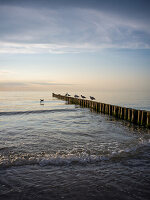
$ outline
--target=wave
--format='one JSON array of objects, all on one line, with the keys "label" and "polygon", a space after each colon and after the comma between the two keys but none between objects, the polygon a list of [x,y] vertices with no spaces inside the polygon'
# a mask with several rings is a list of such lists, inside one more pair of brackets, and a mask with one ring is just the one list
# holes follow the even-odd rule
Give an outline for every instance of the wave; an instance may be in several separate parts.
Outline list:
[{"label": "wave", "polygon": [[29,111],[31,110],[23,111],[18,111],[4,112],[0,112],[0,116],[16,115],[29,114],[45,113],[49,113],[62,112],[74,112],[77,110],[75,109],[54,109],[52,110],[33,110]]},{"label": "wave", "polygon": [[11,159],[9,158],[5,158],[5,159],[0,161],[0,170],[2,167],[2,169],[11,167],[16,166],[34,165],[39,165],[42,167],[50,165],[53,166],[57,166],[74,165],[84,165],[92,163],[100,162],[101,161],[108,160],[110,159],[105,156],[96,156],[92,155],[78,156],[74,155],[70,156],[59,156],[51,155],[48,157],[41,157],[35,156],[31,157],[21,156],[22,157],[15,156],[14,159],[11,155]]},{"label": "wave", "polygon": [[80,154],[63,154],[63,155],[58,153],[54,154],[42,154],[44,153],[36,154],[27,154],[11,155],[6,157],[4,156],[0,157],[0,168],[4,168],[3,169],[15,166],[35,165],[38,165],[42,167],[47,166],[56,166],[75,165],[84,165],[112,161],[119,161],[128,158],[128,159],[132,158],[137,155],[141,152],[149,152],[150,150],[150,141],[146,142],[148,143],[141,144],[135,147],[129,148],[123,149],[125,150],[121,150],[114,152],[109,153],[111,154],[103,155],[90,155],[84,152]]}]

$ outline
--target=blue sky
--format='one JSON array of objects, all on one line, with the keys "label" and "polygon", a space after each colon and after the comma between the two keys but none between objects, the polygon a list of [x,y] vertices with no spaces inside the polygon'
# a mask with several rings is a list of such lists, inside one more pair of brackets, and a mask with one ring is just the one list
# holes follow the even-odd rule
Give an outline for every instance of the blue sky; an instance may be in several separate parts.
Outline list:
[{"label": "blue sky", "polygon": [[68,89],[97,90],[101,90],[105,89],[110,90],[149,90],[150,58],[150,3],[146,0],[136,0],[128,1],[110,0],[106,1],[96,0],[48,0],[27,1],[19,0],[0,0],[0,90],[42,90],[59,89],[63,90]]}]

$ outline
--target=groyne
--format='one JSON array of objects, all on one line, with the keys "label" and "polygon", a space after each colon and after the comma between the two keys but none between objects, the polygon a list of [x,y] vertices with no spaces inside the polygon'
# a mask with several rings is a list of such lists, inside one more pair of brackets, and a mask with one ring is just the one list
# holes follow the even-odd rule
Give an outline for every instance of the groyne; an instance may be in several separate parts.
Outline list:
[{"label": "groyne", "polygon": [[103,103],[90,100],[77,98],[73,97],[70,97],[59,94],[52,93],[52,96],[59,99],[67,101],[70,104],[75,104],[79,105],[83,107],[90,108],[96,111],[97,112],[107,114],[123,120],[126,120],[132,123],[149,128],[150,128],[150,111],[140,110],[129,108],[119,106]]}]

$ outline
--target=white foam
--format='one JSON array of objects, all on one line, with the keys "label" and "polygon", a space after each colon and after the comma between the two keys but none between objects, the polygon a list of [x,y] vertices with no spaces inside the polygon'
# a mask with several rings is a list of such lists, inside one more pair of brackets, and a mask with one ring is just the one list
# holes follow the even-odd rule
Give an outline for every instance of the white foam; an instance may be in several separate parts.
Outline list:
[{"label": "white foam", "polygon": [[115,158],[116,159],[122,159],[126,157],[133,156],[138,152],[142,150],[142,152],[144,147],[149,147],[150,141],[150,140],[148,141],[144,141],[140,142],[137,145],[130,148],[121,149],[108,153],[108,151],[106,155],[90,155],[86,153],[83,152],[79,154],[75,153],[64,152],[63,154],[59,152],[55,154],[46,154],[46,152],[43,156],[43,153],[39,154],[35,154],[29,155],[31,154],[26,154],[10,156],[9,155],[0,157],[0,168],[4,168],[13,166],[17,166],[32,165],[37,164],[41,166],[41,167],[49,165],[59,166],[66,165],[83,165],[95,163],[108,161]]}]

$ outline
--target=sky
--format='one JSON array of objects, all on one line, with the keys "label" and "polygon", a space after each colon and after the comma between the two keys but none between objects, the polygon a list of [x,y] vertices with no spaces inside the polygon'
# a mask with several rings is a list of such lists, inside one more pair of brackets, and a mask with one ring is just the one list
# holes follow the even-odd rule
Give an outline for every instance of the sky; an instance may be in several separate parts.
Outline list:
[{"label": "sky", "polygon": [[35,91],[40,90],[80,90],[84,91],[91,90],[119,90],[150,91],[149,83],[150,67],[150,0],[144,0],[78,0],[0,0],[0,91],[29,90]]}]

